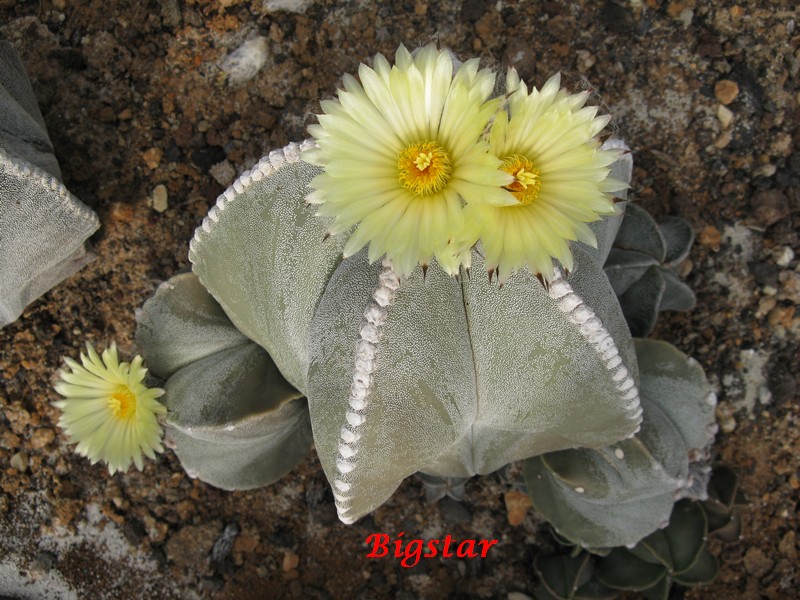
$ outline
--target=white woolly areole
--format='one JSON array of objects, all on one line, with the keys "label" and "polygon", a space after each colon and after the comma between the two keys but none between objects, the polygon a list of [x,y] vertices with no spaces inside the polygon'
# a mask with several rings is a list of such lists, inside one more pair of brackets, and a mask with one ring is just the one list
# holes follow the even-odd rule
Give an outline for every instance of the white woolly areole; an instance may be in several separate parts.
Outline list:
[{"label": "white woolly areole", "polygon": [[559,268],[554,268],[554,277],[548,289],[548,294],[556,303],[560,310],[566,314],[573,323],[577,325],[581,334],[594,348],[603,361],[619,391],[624,393],[623,398],[629,402],[626,408],[632,420],[641,420],[642,410],[640,403],[639,391],[622,360],[613,338],[593,311],[574,291],[564,277],[563,271]]},{"label": "white woolly areole", "polygon": [[359,337],[357,341],[350,397],[348,401],[348,411],[345,416],[345,422],[341,430],[336,465],[338,474],[333,483],[336,490],[335,502],[340,520],[346,524],[351,524],[356,520],[349,515],[352,496],[348,494],[352,486],[349,475],[355,469],[359,450],[360,431],[367,421],[367,412],[377,349],[386,317],[386,308],[394,302],[395,292],[399,288],[400,282],[389,261],[384,260],[377,284],[372,296],[373,300],[366,307],[363,314],[364,325],[360,328]]}]

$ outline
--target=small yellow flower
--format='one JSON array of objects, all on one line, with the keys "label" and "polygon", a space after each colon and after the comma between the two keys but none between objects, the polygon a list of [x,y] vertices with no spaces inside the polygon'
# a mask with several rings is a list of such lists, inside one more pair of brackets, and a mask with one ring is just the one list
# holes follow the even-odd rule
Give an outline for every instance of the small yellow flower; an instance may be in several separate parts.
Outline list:
[{"label": "small yellow flower", "polygon": [[155,400],[165,392],[158,388],[148,388],[142,383],[147,371],[142,365],[142,357],[136,356],[131,364],[119,361],[115,342],[102,353],[102,360],[91,344],[87,343],[88,356],[81,353],[80,357],[82,365],[69,358],[64,358],[71,371],[59,370],[60,380],[55,386],[55,390],[66,399],[52,403],[63,411],[58,423],[73,442],[77,442],[76,452],[90,459],[92,464],[102,460],[107,463],[111,474],[128,469],[132,460],[140,471],[143,465],[142,453],[154,460],[155,453],[164,451],[161,444],[162,430],[155,415],[166,413],[166,407]]},{"label": "small yellow flower", "polygon": [[466,62],[455,71],[451,55],[430,45],[412,55],[402,46],[398,49],[394,67],[380,54],[375,57],[373,69],[361,64],[359,71],[360,82],[350,75],[343,77],[344,90],[338,91],[338,101],[323,101],[319,123],[308,128],[319,146],[304,157],[326,170],[312,181],[307,202],[320,205],[317,215],[335,217],[328,231],[332,236],[357,226],[344,247],[344,256],[351,256],[369,242],[369,261],[373,261],[385,254],[398,274],[405,277],[419,264],[428,265],[434,255],[448,272],[458,271],[458,264],[448,257],[448,244],[462,231],[464,201],[506,206],[514,200],[502,186],[512,184],[512,176],[498,169],[500,161],[488,151],[488,144],[480,138],[499,104],[488,99],[493,89],[495,76],[490,70],[478,70],[477,58]]},{"label": "small yellow flower", "polygon": [[501,284],[515,271],[527,265],[532,272],[550,280],[554,273],[553,258],[568,269],[573,269],[570,241],[577,240],[596,247],[597,240],[587,224],[615,211],[611,193],[627,188],[626,184],[608,177],[610,166],[621,154],[615,150],[601,150],[597,136],[610,120],[608,116],[597,117],[597,107],[584,107],[589,93],[569,94],[560,87],[560,75],[553,76],[540,90],[534,88],[530,93],[513,68],[507,77],[508,111],[500,111],[495,118],[490,134],[491,151],[502,161],[500,169],[513,177],[513,181],[505,186],[517,202],[510,206],[494,206],[483,203],[468,204],[465,211],[466,224],[460,249],[482,240],[488,271],[497,270]]}]

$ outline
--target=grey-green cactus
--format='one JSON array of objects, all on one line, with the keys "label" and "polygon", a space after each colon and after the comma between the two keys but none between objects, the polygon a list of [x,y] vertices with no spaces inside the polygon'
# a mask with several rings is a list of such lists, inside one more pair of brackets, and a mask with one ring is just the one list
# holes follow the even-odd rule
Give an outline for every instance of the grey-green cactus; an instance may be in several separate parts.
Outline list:
[{"label": "grey-green cactus", "polygon": [[680,280],[675,270],[678,265],[686,259],[694,238],[690,225],[681,217],[668,217],[658,225],[644,208],[632,204],[626,208],[625,216],[604,265],[604,269],[619,300],[632,334],[636,337],[644,337],[650,334],[654,326],[659,312],[665,310],[690,310],[695,305],[695,296],[689,287]]},{"label": "grey-green cactus", "polygon": [[27,305],[94,258],[85,249],[84,242],[100,226],[96,214],[69,193],[61,182],[61,173],[31,86],[19,57],[8,42],[0,42],[0,254],[3,258],[3,266],[0,272],[0,327],[16,320]]},{"label": "grey-green cactus", "polygon": [[[384,503],[404,478],[418,472],[438,478],[462,478],[489,473],[513,461],[544,455],[556,480],[566,471],[590,477],[585,465],[611,452],[629,474],[611,477],[604,486],[585,480],[586,495],[610,510],[592,513],[570,497],[566,519],[610,519],[614,502],[643,488],[659,490],[634,528],[627,528],[625,542],[641,539],[666,519],[677,496],[691,489],[690,449],[700,458],[709,438],[711,408],[702,371],[670,347],[633,342],[622,311],[603,268],[621,220],[622,214],[590,224],[598,239],[597,249],[574,243],[575,269],[567,275],[560,271],[547,287],[527,271],[516,272],[501,288],[486,279],[479,251],[471,277],[450,278],[434,265],[400,280],[388,262],[370,264],[365,251],[342,260],[342,238],[325,239],[326,223],[303,203],[309,181],[322,170],[303,161],[308,142],[271,153],[226,190],[196,233],[189,250],[194,274],[179,275],[162,286],[139,314],[138,342],[153,373],[166,380],[169,434],[186,471],[218,486],[236,490],[274,481],[301,459],[310,446],[309,420],[316,450],[331,485],[341,520],[349,524]],[[600,522],[580,541],[591,546],[614,545],[619,538],[601,533],[616,524]],[[632,162],[627,154],[614,165],[612,176],[629,182]],[[686,407],[674,408],[663,400],[675,392],[691,398]],[[547,514],[561,531],[560,516]],[[559,481],[553,480],[550,493],[558,494]],[[561,451],[564,461],[551,467]],[[684,422],[696,419],[699,429]]]},{"label": "grey-green cactus", "polygon": [[538,594],[539,598],[566,600],[576,599],[595,600],[616,598],[620,592],[635,591],[652,600],[667,600],[673,583],[685,586],[695,586],[710,583],[717,574],[717,562],[707,546],[709,536],[717,537],[723,541],[735,541],[740,533],[740,522],[737,505],[744,502],[737,492],[737,478],[728,468],[717,467],[708,485],[708,499],[704,501],[680,500],[673,508],[667,526],[649,535],[634,545],[604,549],[599,553],[592,553],[575,548],[570,554],[555,555],[547,554],[537,556],[534,567],[539,579]]}]

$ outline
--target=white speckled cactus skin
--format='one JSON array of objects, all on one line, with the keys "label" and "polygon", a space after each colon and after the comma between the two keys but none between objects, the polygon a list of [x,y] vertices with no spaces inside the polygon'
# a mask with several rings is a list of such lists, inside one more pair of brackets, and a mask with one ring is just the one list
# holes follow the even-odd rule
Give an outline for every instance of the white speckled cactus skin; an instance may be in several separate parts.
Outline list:
[{"label": "white speckled cactus skin", "polygon": [[60,181],[61,173],[31,86],[19,57],[8,42],[0,42],[0,254],[3,263],[0,272],[0,327],[16,320],[26,306],[93,258],[84,248],[84,241],[99,228],[99,221],[95,213],[70,194]]},{"label": "white speckled cactus skin", "polygon": [[[560,272],[547,289],[529,272],[516,273],[502,288],[488,282],[478,250],[470,277],[450,278],[433,264],[424,276],[420,268],[401,281],[387,261],[369,264],[364,251],[343,261],[343,237],[324,240],[326,225],[303,201],[308,181],[320,171],[301,159],[308,142],[271,153],[223,194],[192,240],[190,254],[194,273],[214,300],[195,291],[169,305],[172,292],[164,289],[143,307],[137,338],[153,372],[166,379],[170,423],[187,438],[176,440],[178,455],[199,476],[215,484],[219,468],[210,452],[201,452],[173,406],[187,406],[187,399],[199,398],[207,419],[221,429],[238,430],[238,417],[217,418],[248,395],[265,397],[252,403],[265,423],[287,403],[302,407],[310,419],[316,449],[333,490],[341,520],[350,523],[380,506],[407,476],[420,471],[436,476],[463,477],[491,472],[512,461],[573,448],[601,448],[636,435],[642,419],[636,352],[617,299],[602,269],[622,215],[592,224],[598,238],[598,249],[574,245],[575,269],[567,276]],[[281,383],[280,403],[269,399],[276,382],[240,395],[233,374],[231,393],[209,398],[205,379],[193,388],[187,377],[172,390],[176,364],[187,370],[200,354],[213,363],[232,351],[203,341],[203,318],[189,314],[194,303],[215,302],[243,339],[266,350],[261,365],[274,365],[297,392],[293,397]],[[235,488],[238,476],[249,482],[275,480],[291,467],[271,468],[268,460],[239,466],[228,452],[224,487]],[[613,176],[629,182],[632,162],[627,154],[615,164]],[[276,442],[262,457],[280,456],[282,446]],[[220,432],[213,441],[225,447],[225,434]],[[190,346],[194,353],[188,360],[180,359]],[[254,478],[253,468],[270,472]]]}]

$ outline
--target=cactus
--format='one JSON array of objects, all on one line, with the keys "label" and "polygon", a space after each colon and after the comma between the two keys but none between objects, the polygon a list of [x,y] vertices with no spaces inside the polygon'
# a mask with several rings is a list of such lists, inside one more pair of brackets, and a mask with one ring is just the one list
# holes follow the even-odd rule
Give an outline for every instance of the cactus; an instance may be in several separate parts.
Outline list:
[{"label": "cactus", "polygon": [[96,214],[69,193],[61,182],[61,173],[31,86],[19,57],[9,43],[2,41],[0,45],[0,224],[0,254],[3,258],[3,268],[0,272],[0,327],[16,320],[27,305],[91,260],[94,256],[86,251],[84,241],[100,227]]},{"label": "cactus", "polygon": [[[207,441],[222,445],[236,438],[234,420],[250,413],[234,406],[256,400],[239,391],[241,365],[228,357],[249,347],[263,349],[259,360],[272,362],[285,380],[261,389],[264,426],[280,428],[274,406],[308,406],[318,454],[336,494],[341,519],[350,522],[379,506],[404,478],[418,471],[441,477],[464,477],[491,472],[514,460],[576,446],[599,447],[633,435],[640,423],[635,350],[614,294],[600,266],[614,232],[614,218],[595,224],[599,250],[574,247],[576,269],[545,288],[528,272],[519,272],[501,290],[484,278],[453,280],[434,266],[400,282],[388,264],[369,264],[363,253],[342,261],[338,238],[323,241],[325,225],[304,206],[305,186],[320,170],[301,160],[306,145],[293,145],[273,153],[232,185],[198,230],[189,250],[194,272],[222,309],[185,275],[171,281],[147,303],[139,317],[138,341],[151,371],[166,380],[166,396],[177,452],[189,469],[205,480],[220,483],[215,473],[225,473],[225,488],[246,487],[277,476],[266,461],[237,463],[233,456],[216,454],[205,446]],[[627,155],[614,167],[618,177],[629,180],[631,163]],[[293,443],[303,435],[286,434]]]},{"label": "cactus", "polygon": [[630,547],[606,548],[599,553],[589,552],[576,547],[571,553],[558,555],[546,554],[537,556],[533,566],[539,578],[538,597],[556,600],[595,600],[616,598],[619,592],[630,591],[640,592],[649,600],[667,600],[673,583],[685,586],[695,586],[710,583],[717,574],[717,562],[707,545],[709,535],[725,541],[733,541],[739,536],[740,524],[737,505],[745,500],[737,493],[738,483],[735,474],[725,467],[717,467],[708,485],[708,499],[704,501],[680,500],[673,508],[667,526],[654,532]]},{"label": "cactus", "polygon": [[669,217],[658,225],[645,209],[636,205],[631,205],[626,208],[625,216],[604,265],[604,269],[619,300],[633,337],[645,337],[651,333],[659,312],[665,310],[689,311],[695,304],[695,296],[689,287],[678,278],[675,269],[687,256],[694,238],[693,231],[687,222],[679,217]]},{"label": "cactus", "polygon": [[[138,314],[137,341],[153,373],[165,380],[168,435],[188,473],[230,490],[273,482],[303,457],[313,441],[343,522],[351,523],[380,506],[405,478],[419,472],[432,497],[459,494],[462,480],[526,459],[533,502],[563,535],[591,548],[636,542],[665,522],[676,499],[705,487],[703,463],[712,434],[713,407],[702,370],[667,344],[633,341],[614,286],[605,273],[614,240],[638,240],[635,223],[624,225],[621,211],[633,164],[620,139],[601,144],[594,138],[609,120],[584,104],[588,95],[561,91],[557,76],[530,93],[513,70],[507,76],[507,99],[488,100],[495,77],[469,60],[453,76],[450,55],[427,46],[414,57],[401,46],[394,68],[382,57],[359,71],[365,87],[346,77],[338,102],[325,102],[311,140],[272,152],[225,191],[196,232],[188,252],[194,274],[180,274],[163,285]],[[654,238],[659,262],[668,259],[664,233],[643,230]],[[411,94],[431,112],[409,114]],[[381,139],[353,142],[371,130]],[[620,526],[624,510],[636,518]]]},{"label": "cactus", "polygon": [[[577,454],[579,466],[587,457],[571,447],[601,448],[634,435],[640,423],[638,383],[646,390],[645,407],[682,387],[689,387],[694,405],[643,429],[656,438],[694,421],[710,426],[702,372],[674,350],[643,342],[633,345],[611,286],[599,267],[615,233],[615,218],[595,223],[599,249],[574,248],[576,269],[545,288],[529,273],[517,273],[501,290],[480,276],[453,281],[432,265],[425,276],[419,271],[401,282],[387,264],[370,264],[362,253],[343,261],[338,239],[323,240],[325,227],[303,204],[306,183],[320,170],[301,160],[306,144],[272,153],[225,192],[195,235],[189,252],[195,275],[181,274],[162,286],[140,313],[137,340],[153,373],[166,380],[168,420],[177,452],[188,471],[216,485],[234,490],[272,482],[303,457],[310,445],[307,422],[310,417],[317,451],[336,495],[341,520],[350,522],[379,506],[405,477],[419,471],[434,477],[461,478],[490,472],[512,461],[538,455],[553,461],[556,451]],[[635,485],[652,486],[657,481],[664,491],[639,539],[668,516],[676,490],[687,487],[690,474],[684,440],[671,437],[667,443],[682,448],[683,461],[662,459],[669,472],[656,474],[659,456]],[[643,345],[678,365],[678,375],[661,382],[657,358],[635,357]],[[623,443],[629,456],[650,459],[637,438]],[[618,177],[630,178],[630,158],[625,157],[614,167]],[[688,436],[693,448],[704,448],[708,441],[706,431]],[[613,545],[617,540],[586,539],[588,545]],[[639,361],[657,372],[639,375]],[[269,439],[257,438],[255,422]],[[368,403],[358,394],[369,385]]]},{"label": "cactus", "polygon": [[523,472],[534,505],[563,537],[584,547],[606,547],[633,544],[667,522],[675,500],[682,497],[704,498],[707,481],[709,448],[715,434],[714,409],[716,400],[699,365],[667,343],[649,340],[636,340],[642,406],[644,411],[642,429],[635,437],[598,449],[581,448],[540,455],[525,461]]}]

